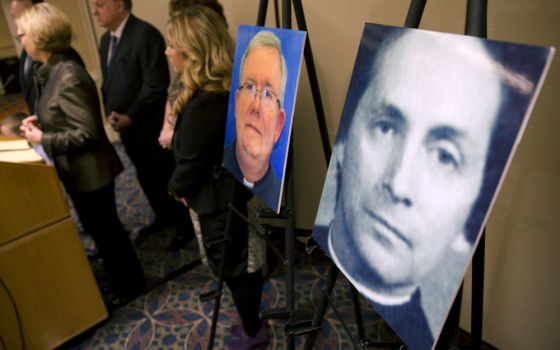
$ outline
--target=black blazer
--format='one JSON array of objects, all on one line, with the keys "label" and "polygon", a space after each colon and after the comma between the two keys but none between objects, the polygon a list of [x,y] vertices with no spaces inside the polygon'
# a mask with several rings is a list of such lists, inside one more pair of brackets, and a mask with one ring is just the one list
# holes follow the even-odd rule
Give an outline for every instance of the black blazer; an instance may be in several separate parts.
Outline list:
[{"label": "black blazer", "polygon": [[173,138],[173,149],[176,162],[176,168],[169,183],[169,190],[175,197],[186,197],[189,204],[199,215],[212,213],[226,209],[231,197],[231,192],[235,179],[221,166],[228,102],[228,92],[220,93],[196,93],[184,107],[182,112],[178,117]]},{"label": "black blazer", "polygon": [[107,115],[112,111],[128,115],[135,122],[132,128],[147,127],[157,128],[158,133],[161,128],[167,95],[167,88],[169,84],[169,73],[167,60],[164,53],[166,46],[163,37],[155,27],[131,14],[126,24],[109,67],[107,67],[107,58],[110,40],[110,31],[105,32],[101,39],[99,52],[103,78],[102,88],[105,108]]},{"label": "black blazer", "polygon": [[28,55],[25,50],[22,50],[19,60],[19,80],[22,91],[23,96],[26,102],[30,115],[35,114],[35,107],[37,95],[37,90],[34,85],[33,69],[31,66],[27,74],[24,73],[25,61]]},{"label": "black blazer", "polygon": [[53,160],[59,176],[67,188],[80,192],[96,190],[108,184],[122,171],[123,167],[119,157],[107,138],[102,122],[98,93],[95,83],[90,77],[83,66],[76,61],[73,52],[66,52],[52,53],[46,63],[37,68],[37,81],[42,93],[37,105],[37,115],[40,121],[43,134],[41,143],[47,155]]}]

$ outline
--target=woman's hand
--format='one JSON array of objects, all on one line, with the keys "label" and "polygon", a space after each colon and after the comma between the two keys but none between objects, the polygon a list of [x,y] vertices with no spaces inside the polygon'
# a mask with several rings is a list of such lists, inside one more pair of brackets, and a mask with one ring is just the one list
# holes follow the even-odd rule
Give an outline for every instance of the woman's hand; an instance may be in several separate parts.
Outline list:
[{"label": "woman's hand", "polygon": [[176,115],[172,113],[172,109],[169,100],[166,103],[165,112],[165,116],[164,121],[158,140],[159,143],[163,149],[171,149],[174,130],[176,119]]},{"label": "woman's hand", "polygon": [[173,134],[173,129],[171,129],[163,128],[160,133],[158,140],[158,141],[162,148],[167,149],[171,149]]},{"label": "woman's hand", "polygon": [[43,133],[41,129],[36,125],[38,119],[36,115],[32,115],[24,119],[20,127],[20,132],[21,130],[23,137],[27,138],[27,141],[33,144],[41,144],[42,137]]}]

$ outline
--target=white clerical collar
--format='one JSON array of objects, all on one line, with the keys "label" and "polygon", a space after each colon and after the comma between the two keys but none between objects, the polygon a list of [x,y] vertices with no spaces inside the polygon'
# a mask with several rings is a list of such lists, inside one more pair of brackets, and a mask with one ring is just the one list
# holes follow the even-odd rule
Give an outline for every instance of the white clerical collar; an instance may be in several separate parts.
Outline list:
[{"label": "white clerical collar", "polygon": [[253,187],[254,189],[254,183],[251,182],[247,180],[243,177],[243,184],[247,187],[252,189]]},{"label": "white clerical collar", "polygon": [[111,36],[116,36],[119,41],[121,37],[125,26],[130,16],[130,12],[117,28],[115,31],[111,31]]},{"label": "white clerical collar", "polygon": [[356,281],[345,269],[338,258],[334,249],[333,250],[332,233],[332,228],[333,224],[331,223],[329,226],[328,239],[328,247],[331,257],[339,269],[358,291],[367,298],[378,304],[389,306],[401,305],[406,303],[410,301],[412,295],[398,296],[391,296],[380,294],[374,291],[360,282]]}]

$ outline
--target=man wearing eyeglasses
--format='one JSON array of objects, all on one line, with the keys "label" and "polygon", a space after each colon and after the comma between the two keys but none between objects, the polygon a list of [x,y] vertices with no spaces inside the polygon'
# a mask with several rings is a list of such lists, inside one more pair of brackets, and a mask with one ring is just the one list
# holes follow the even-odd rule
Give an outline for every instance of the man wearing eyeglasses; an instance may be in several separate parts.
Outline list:
[{"label": "man wearing eyeglasses", "polygon": [[283,101],[287,78],[287,69],[285,60],[282,54],[280,41],[276,35],[269,31],[261,31],[253,37],[246,50],[241,61],[239,86],[235,95],[235,119],[236,141],[230,145],[226,146],[224,152],[224,165],[240,181],[267,204],[271,208],[278,208],[281,184],[276,173],[270,163],[270,159],[274,146],[279,139],[285,123],[285,112],[283,106]]}]

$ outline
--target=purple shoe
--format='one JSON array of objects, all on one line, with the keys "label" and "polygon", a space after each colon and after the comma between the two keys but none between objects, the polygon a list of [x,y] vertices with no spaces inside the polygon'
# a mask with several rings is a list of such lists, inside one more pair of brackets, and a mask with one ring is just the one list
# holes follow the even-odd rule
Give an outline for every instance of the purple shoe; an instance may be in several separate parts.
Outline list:
[{"label": "purple shoe", "polygon": [[237,336],[237,339],[231,341],[226,344],[228,350],[251,350],[257,348],[263,349],[270,343],[271,335],[267,326],[264,322],[262,326],[257,334],[253,337],[249,337],[244,331],[242,325],[236,325],[232,326],[231,331],[233,334]]},{"label": "purple shoe", "polygon": [[238,338],[239,338],[245,335],[244,331],[243,326],[240,324],[234,324],[230,329],[231,334]]}]

